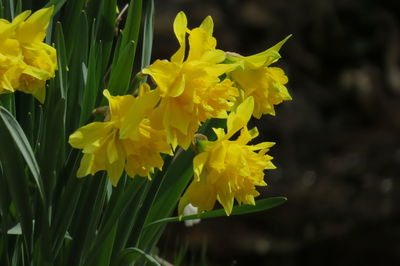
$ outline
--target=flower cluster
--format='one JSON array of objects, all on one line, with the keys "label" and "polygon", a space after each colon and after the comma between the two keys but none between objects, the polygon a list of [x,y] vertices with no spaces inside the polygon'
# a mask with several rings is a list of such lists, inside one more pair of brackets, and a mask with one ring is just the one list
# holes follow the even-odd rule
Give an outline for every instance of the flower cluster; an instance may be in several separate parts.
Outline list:
[{"label": "flower cluster", "polygon": [[[233,207],[234,199],[236,199],[238,203],[255,204],[254,197],[260,195],[254,186],[266,186],[263,170],[276,168],[271,161],[272,157],[266,154],[269,148],[275,144],[271,142],[265,142],[254,145],[247,145],[251,140],[259,135],[256,127],[249,131],[246,125],[251,117],[254,107],[254,102],[253,97],[248,97],[244,102],[239,105],[236,111],[232,111],[227,118],[227,134],[220,128],[214,128],[214,131],[217,136],[217,141],[200,140],[198,145],[200,149],[200,153],[195,157],[193,162],[194,172],[194,179],[185,192],[179,203],[179,213],[182,213],[184,207],[188,204],[198,207],[199,212],[211,210],[215,204],[217,199],[223,207],[228,216],[231,212]],[[229,139],[240,130],[240,136],[235,140]]]},{"label": "flower cluster", "polygon": [[[282,69],[269,66],[280,58],[279,50],[287,38],[271,48],[261,53],[246,57],[237,54],[225,52],[216,48],[217,41],[213,36],[213,20],[208,16],[199,27],[190,30],[187,26],[187,19],[184,13],[180,12],[175,19],[173,28],[180,47],[168,60],[158,60],[141,71],[140,75],[146,75],[150,77],[155,88],[151,90],[148,83],[141,84],[137,98],[131,95],[111,96],[107,90],[103,93],[110,103],[103,122],[94,122],[79,129],[70,136],[69,142],[73,147],[82,149],[84,153],[78,173],[78,178],[106,169],[113,185],[116,185],[124,169],[131,178],[137,175],[150,177],[155,168],[162,169],[163,165],[161,154],[172,155],[178,146],[188,150],[200,126],[210,118],[227,119],[227,133],[221,128],[213,128],[217,141],[202,140],[197,142],[197,154],[193,160],[194,178],[182,197],[179,206],[179,214],[189,204],[197,207],[199,212],[211,210],[217,201],[224,207],[227,215],[231,213],[234,202],[249,204],[255,204],[254,197],[259,196],[256,186],[265,186],[263,170],[275,168],[271,161],[272,157],[266,154],[273,143],[267,142],[251,145],[247,144],[258,135],[257,128],[249,130],[247,124],[251,117],[259,118],[264,114],[275,115],[274,106],[291,98],[285,86],[288,80]],[[232,137],[239,132],[239,136],[233,141]]]},{"label": "flower cluster", "polygon": [[53,77],[57,68],[56,50],[51,46],[43,42],[46,35],[46,30],[53,12],[53,6],[39,10],[31,15],[31,11],[26,11],[20,14],[10,22],[4,19],[0,19],[0,94],[7,93],[11,93],[17,90],[34,95],[39,101],[43,103],[45,99],[45,81]]},{"label": "flower cluster", "polygon": [[137,175],[150,177],[156,167],[162,169],[163,161],[159,153],[173,154],[166,140],[165,134],[161,131],[151,127],[149,119],[147,118],[149,113],[158,101],[156,91],[149,91],[145,84],[140,91],[140,95],[136,98],[131,95],[117,96],[111,96],[107,90],[104,91],[104,96],[109,100],[109,108],[108,113],[104,122],[94,122],[82,127],[70,136],[69,141],[72,146],[76,148],[83,149],[84,154],[77,175],[79,177],[83,177],[101,170],[107,170],[111,183],[116,186],[121,176],[124,169],[130,177]]}]

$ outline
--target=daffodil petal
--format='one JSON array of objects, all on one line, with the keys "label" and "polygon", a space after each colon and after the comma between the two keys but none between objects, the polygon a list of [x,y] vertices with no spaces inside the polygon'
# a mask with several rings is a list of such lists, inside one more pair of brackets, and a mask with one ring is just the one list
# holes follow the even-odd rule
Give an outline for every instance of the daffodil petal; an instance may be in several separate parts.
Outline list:
[{"label": "daffodil petal", "polygon": [[173,26],[175,35],[178,41],[180,46],[179,48],[171,58],[171,62],[175,62],[182,63],[184,59],[185,53],[186,40],[187,20],[185,13],[181,11],[177,15],[174,21]]},{"label": "daffodil petal", "polygon": [[204,152],[195,156],[193,160],[193,166],[194,176],[196,181],[200,181],[200,175],[203,170],[203,169],[208,157],[208,154]]},{"label": "daffodil petal", "polygon": [[253,97],[249,97],[246,99],[238,106],[236,111],[230,113],[227,119],[227,133],[226,138],[228,139],[239,130],[247,125],[247,124],[250,119],[253,112],[254,106],[254,101]]},{"label": "daffodil petal", "polygon": [[200,26],[200,28],[204,30],[204,31],[208,33],[207,34],[211,36],[213,34],[213,30],[214,26],[213,20],[211,16],[207,16],[202,22]]},{"label": "daffodil petal", "polygon": [[91,174],[91,170],[93,165],[94,159],[94,158],[93,154],[89,153],[90,154],[84,154],[81,160],[79,169],[78,169],[77,173],[77,177],[84,177],[90,174]]},{"label": "daffodil petal", "polygon": [[43,40],[46,35],[46,30],[49,24],[49,21],[53,13],[54,5],[50,7],[41,9],[32,14],[27,20],[21,23],[16,32],[16,37],[20,42],[25,43],[35,42],[39,42],[43,41]]}]

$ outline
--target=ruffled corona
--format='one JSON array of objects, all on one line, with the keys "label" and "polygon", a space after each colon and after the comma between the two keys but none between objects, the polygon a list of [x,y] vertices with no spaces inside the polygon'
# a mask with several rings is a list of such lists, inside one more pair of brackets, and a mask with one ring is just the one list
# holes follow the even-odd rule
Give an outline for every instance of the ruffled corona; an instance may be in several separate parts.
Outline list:
[{"label": "ruffled corona", "polygon": [[[210,118],[226,118],[227,114],[239,93],[228,78],[221,82],[220,76],[236,68],[238,64],[221,64],[225,59],[225,52],[216,49],[216,39],[212,36],[213,28],[213,22],[210,16],[206,18],[199,27],[191,30],[187,29],[187,20],[184,13],[180,12],[174,20],[174,31],[180,45],[178,51],[172,56],[170,61],[164,60],[157,60],[141,72],[150,76],[156,84],[161,97],[160,103],[151,119],[157,128],[163,128],[166,132],[168,141],[174,149],[178,144],[185,149],[189,147],[194,135],[201,123]],[[187,32],[190,49],[185,61],[186,39]]]},{"label": "ruffled corona", "polygon": [[274,46],[263,52],[258,54],[246,57],[242,57],[231,53],[228,57],[228,61],[236,62],[242,65],[238,68],[230,73],[229,76],[243,92],[244,96],[244,99],[250,96],[254,97],[255,104],[253,114],[254,117],[259,118],[264,114],[268,114],[275,115],[274,106],[286,100],[291,100],[291,97],[285,85],[289,80],[282,69],[277,67],[270,67],[271,64],[276,62],[280,58],[279,51],[282,46],[290,36],[289,36]]},{"label": "ruffled corona", "polygon": [[[200,153],[193,159],[194,169],[194,179],[186,190],[179,203],[179,213],[181,216],[183,210],[186,205],[191,204],[198,208],[199,213],[203,211],[208,211],[212,209],[217,201],[223,206],[227,215],[231,213],[235,199],[240,204],[255,204],[254,197],[260,195],[255,186],[266,186],[264,179],[264,170],[276,168],[271,161],[272,157],[266,154],[269,148],[275,144],[270,142],[265,142],[254,145],[247,145],[247,143],[257,136],[258,132],[256,128],[249,131],[246,125],[252,114],[254,106],[254,101],[252,97],[248,97],[243,103],[239,105],[236,112],[231,112],[228,117],[227,122],[227,133],[222,129],[213,129],[217,136],[217,141],[199,141],[199,147]],[[229,139],[240,130],[240,136],[235,140]]]},{"label": "ruffled corona", "polygon": [[155,91],[148,91],[144,94],[136,98],[131,95],[117,96],[111,96],[106,89],[103,94],[109,100],[109,120],[102,122],[94,122],[82,127],[72,134],[69,139],[69,143],[75,148],[83,149],[84,154],[77,175],[79,177],[83,177],[101,170],[106,170],[110,179],[112,184],[116,186],[122,174],[124,169],[131,178],[137,175],[150,177],[155,168],[162,169],[163,163],[160,153],[171,154],[171,149],[166,140],[164,133],[151,127],[150,122],[147,116],[157,102],[159,98]]}]

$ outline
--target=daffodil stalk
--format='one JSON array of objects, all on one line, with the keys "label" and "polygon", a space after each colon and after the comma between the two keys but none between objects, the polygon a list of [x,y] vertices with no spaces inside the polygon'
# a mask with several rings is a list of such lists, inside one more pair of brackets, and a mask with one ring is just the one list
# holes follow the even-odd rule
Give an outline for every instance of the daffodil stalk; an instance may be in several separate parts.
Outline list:
[{"label": "daffodil stalk", "polygon": [[[272,65],[280,58],[279,51],[289,37],[258,55],[245,56],[220,50],[213,34],[214,22],[209,16],[197,27],[189,29],[186,14],[178,12],[172,27],[179,45],[178,50],[167,59],[150,63],[154,1],[131,1],[119,15],[117,0],[83,1],[51,1],[35,12],[21,10],[41,5],[42,1],[21,1],[15,8],[11,0],[0,7],[0,46],[0,265],[16,265],[22,262],[38,265],[141,265],[145,262],[158,263],[151,255],[163,231],[165,222],[239,214],[264,210],[281,204],[286,198],[268,198],[257,202],[258,187],[265,186],[264,171],[275,168],[268,153],[274,142],[253,143],[258,134],[257,128],[248,129],[249,119],[275,114],[274,106],[291,98],[286,87],[288,80],[283,70]],[[141,63],[134,65],[143,17],[144,27]],[[185,208],[197,212],[196,216],[186,214]],[[213,210],[217,201],[224,209]],[[177,208],[177,217],[170,217]],[[143,65],[142,69],[135,69],[135,65]]]}]

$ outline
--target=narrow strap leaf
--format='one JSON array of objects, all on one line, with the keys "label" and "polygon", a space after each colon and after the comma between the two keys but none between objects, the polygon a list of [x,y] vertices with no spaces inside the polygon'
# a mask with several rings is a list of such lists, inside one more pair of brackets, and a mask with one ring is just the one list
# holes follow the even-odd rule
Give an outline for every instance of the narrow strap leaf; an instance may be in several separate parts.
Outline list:
[{"label": "narrow strap leaf", "polygon": [[[22,129],[18,123],[12,115],[4,108],[0,106],[0,115],[1,121],[5,126],[8,130],[8,132],[14,141],[18,148],[21,154],[25,160],[33,176],[38,187],[41,198],[45,203],[45,196],[39,167],[34,154],[30,145]],[[1,135],[5,133],[0,132]]]},{"label": "narrow strap leaf", "polygon": [[[238,215],[259,212],[264,211],[273,208],[282,204],[288,199],[284,197],[272,197],[256,201],[256,206],[250,205],[242,205],[234,206],[231,215]],[[171,217],[158,220],[146,225],[145,228],[147,228],[157,224],[189,220],[194,219],[203,219],[214,218],[224,216],[226,216],[224,209],[218,209],[196,215],[192,215],[180,217]]]}]

